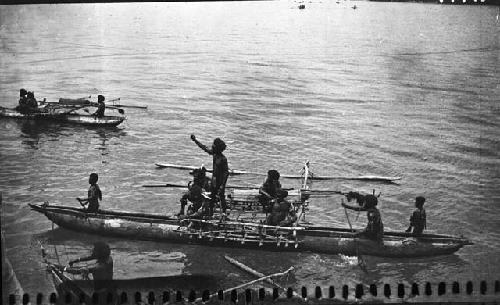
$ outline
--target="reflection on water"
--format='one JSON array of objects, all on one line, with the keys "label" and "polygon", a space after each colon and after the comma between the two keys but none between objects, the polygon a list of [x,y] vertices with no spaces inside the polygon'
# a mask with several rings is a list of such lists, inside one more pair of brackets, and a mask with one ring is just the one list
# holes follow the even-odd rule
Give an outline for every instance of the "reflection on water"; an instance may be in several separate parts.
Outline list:
[{"label": "reflection on water", "polygon": [[15,133],[16,129],[20,131],[19,135],[22,144],[31,149],[39,149],[40,141],[42,138],[46,141],[59,141],[79,135],[88,137],[96,134],[99,140],[97,147],[98,150],[106,151],[108,146],[108,142],[113,139],[122,137],[127,135],[127,132],[119,127],[108,127],[104,128],[100,127],[82,126],[54,122],[50,122],[38,120],[27,120],[5,119],[2,123],[4,125],[5,129]]}]

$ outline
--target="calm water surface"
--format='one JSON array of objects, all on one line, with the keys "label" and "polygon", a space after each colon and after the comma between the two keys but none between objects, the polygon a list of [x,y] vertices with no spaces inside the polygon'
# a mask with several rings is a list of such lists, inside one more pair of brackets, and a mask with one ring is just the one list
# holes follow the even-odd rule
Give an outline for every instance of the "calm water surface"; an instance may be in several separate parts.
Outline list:
[{"label": "calm water surface", "polygon": [[[294,287],[348,283],[418,282],[448,280],[495,279],[500,272],[500,205],[500,181],[499,26],[496,7],[356,2],[358,9],[351,9],[352,2],[307,2],[305,11],[296,9],[296,2],[101,4],[1,6],[0,14],[1,45],[0,106],[14,107],[21,87],[35,91],[37,97],[54,101],[59,98],[103,94],[109,99],[119,97],[128,105],[148,105],[148,110],[127,109],[127,121],[115,129],[96,129],[0,119],[0,188],[3,194],[2,223],[9,257],[23,287],[29,292],[53,290],[40,259],[38,241],[43,241],[55,261],[57,252],[61,263],[85,254],[95,240],[110,242],[115,260],[115,278],[128,278],[210,272],[220,278],[220,287],[228,287],[251,279],[224,261],[223,254],[228,254],[264,273],[278,272],[294,266],[294,274],[281,282]],[[400,186],[349,182],[317,182],[316,188],[382,192],[380,205],[386,229],[405,230],[415,196],[425,195],[429,232],[463,235],[475,242],[453,255],[410,260],[367,257],[368,273],[361,271],[351,259],[342,256],[307,253],[280,253],[217,248],[105,238],[51,228],[49,220],[29,210],[27,204],[45,202],[77,206],[76,196],[86,196],[88,173],[99,172],[104,208],[171,214],[177,210],[181,189],[143,189],[145,183],[189,181],[188,172],[155,169],[155,161],[195,165],[210,164],[211,160],[188,139],[193,132],[205,143],[221,136],[228,143],[227,157],[232,168],[266,171],[272,167],[287,173],[297,173],[304,161],[310,159],[313,172],[325,175],[403,175]],[[318,224],[348,227],[339,198],[313,199],[307,220]],[[232,177],[230,183],[260,184],[261,177]],[[350,214],[355,226],[363,227],[366,217]],[[295,181],[284,181],[284,186],[297,186]]]}]

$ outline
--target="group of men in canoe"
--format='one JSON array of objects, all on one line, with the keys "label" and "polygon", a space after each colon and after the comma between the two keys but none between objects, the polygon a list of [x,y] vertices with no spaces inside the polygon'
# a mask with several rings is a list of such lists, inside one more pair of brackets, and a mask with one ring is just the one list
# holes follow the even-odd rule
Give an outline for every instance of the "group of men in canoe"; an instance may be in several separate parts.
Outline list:
[{"label": "group of men in canoe", "polygon": [[[207,216],[213,216],[216,203],[220,203],[220,210],[224,216],[228,210],[225,198],[225,189],[229,174],[229,169],[227,159],[223,153],[226,148],[225,142],[219,138],[215,139],[210,149],[195,138],[192,134],[191,139],[203,150],[213,157],[213,171],[211,179],[206,176],[206,169],[203,167],[192,171],[193,181],[188,184],[188,190],[180,199],[181,209],[177,215],[181,218],[199,218]],[[267,177],[259,191],[259,201],[262,206],[262,211],[267,213],[266,224],[274,226],[292,226],[298,219],[293,205],[285,199],[288,195],[287,191],[283,189],[279,180],[281,174],[276,170],[269,170]],[[379,199],[374,195],[362,195],[356,192],[350,192],[346,194],[348,202],[354,199],[359,203],[358,207],[342,203],[342,207],[357,211],[365,211],[367,215],[367,227],[358,236],[379,241],[383,238],[384,229],[381,214],[377,207]],[[99,211],[99,202],[102,198],[102,192],[97,184],[98,176],[95,172],[89,176],[89,187],[87,199],[76,198],[83,206],[87,206],[87,211],[94,213]],[[422,234],[426,226],[426,215],[424,207],[425,197],[418,196],[415,201],[415,209],[410,218],[410,225],[406,231],[418,235]]]},{"label": "group of men in canoe", "polygon": [[[21,88],[20,91],[20,96],[18,104],[15,109],[20,113],[24,114],[47,113],[47,107],[39,107],[39,104],[44,104],[45,100],[43,101],[37,101],[34,95],[34,92]],[[106,106],[104,102],[106,98],[102,95],[98,95],[97,110],[91,115],[98,117],[104,117],[105,113]]]},{"label": "group of men in canoe", "polygon": [[[206,169],[203,167],[192,171],[193,181],[188,184],[188,191],[182,196],[180,201],[181,207],[180,211],[177,215],[182,218],[186,216],[193,218],[208,216],[213,216],[215,205],[219,201],[222,214],[226,214],[227,210],[227,204],[225,198],[225,191],[226,185],[229,175],[229,169],[227,159],[223,153],[226,148],[225,142],[219,138],[214,139],[211,149],[198,141],[195,135],[191,135],[191,140],[197,144],[201,149],[213,157],[213,168],[212,179],[206,178]],[[262,203],[264,212],[269,213],[265,224],[272,225],[278,225],[285,226],[292,225],[297,219],[294,208],[290,202],[285,199],[288,195],[287,191],[282,189],[279,180],[279,172],[275,170],[269,170],[267,178],[260,190],[259,202]],[[205,193],[211,193],[207,197]]]}]

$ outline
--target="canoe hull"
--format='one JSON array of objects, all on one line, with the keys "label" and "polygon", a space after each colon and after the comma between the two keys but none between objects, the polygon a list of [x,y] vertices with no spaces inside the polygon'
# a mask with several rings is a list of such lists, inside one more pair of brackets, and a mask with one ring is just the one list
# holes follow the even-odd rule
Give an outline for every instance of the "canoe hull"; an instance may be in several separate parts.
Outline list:
[{"label": "canoe hull", "polygon": [[149,215],[133,213],[119,213],[108,211],[100,213],[87,213],[75,208],[56,206],[43,207],[38,205],[30,205],[32,209],[43,214],[58,226],[75,231],[134,239],[205,245],[212,246],[244,248],[277,251],[312,252],[319,253],[355,255],[359,254],[386,257],[418,257],[450,254],[455,252],[465,245],[470,243],[465,239],[440,235],[436,237],[412,238],[397,236],[405,233],[396,233],[385,236],[382,243],[356,237],[346,229],[301,227],[290,228],[264,227],[254,223],[240,223],[236,226],[227,225],[223,231],[220,224],[215,221],[211,222],[213,226],[195,229],[175,218],[157,215]]},{"label": "canoe hull", "polygon": [[5,117],[18,119],[33,120],[56,122],[91,126],[108,127],[112,127],[117,126],[123,122],[125,118],[118,116],[111,116],[97,117],[90,115],[82,115],[74,113],[65,114],[63,113],[55,114],[49,113],[45,113],[23,114],[16,111],[16,110],[0,107],[0,117]]}]

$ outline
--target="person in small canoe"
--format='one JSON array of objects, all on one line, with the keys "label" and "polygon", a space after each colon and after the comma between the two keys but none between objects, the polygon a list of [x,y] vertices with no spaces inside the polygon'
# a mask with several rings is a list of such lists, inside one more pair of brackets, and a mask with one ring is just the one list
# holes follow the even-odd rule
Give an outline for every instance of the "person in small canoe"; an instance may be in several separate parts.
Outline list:
[{"label": "person in small canoe", "polygon": [[206,176],[206,170],[203,166],[202,168],[196,169],[191,172],[193,176],[193,181],[188,183],[188,191],[181,197],[180,201],[181,205],[181,209],[177,216],[185,215],[185,208],[189,201],[193,205],[189,206],[187,214],[190,215],[195,213],[202,207],[204,200],[203,192],[205,191],[210,192],[210,183]]},{"label": "person in small canoe", "polygon": [[277,170],[268,170],[267,177],[263,184],[259,190],[259,203],[261,203],[263,207],[263,212],[267,213],[271,212],[272,206],[272,200],[275,200],[277,197],[277,192],[282,188],[279,181],[280,175]]},{"label": "person in small canoe", "polygon": [[77,199],[84,208],[88,203],[88,206],[86,210],[86,211],[90,213],[94,213],[98,212],[99,208],[99,201],[102,200],[102,193],[97,183],[98,179],[98,177],[97,173],[91,173],[89,178],[89,182],[90,186],[88,191],[88,195],[87,199],[77,198]]},{"label": "person in small canoe", "polygon": [[372,240],[381,241],[383,237],[383,224],[380,212],[377,208],[378,200],[377,196],[371,195],[365,195],[364,198],[364,202],[362,206],[358,207],[348,205],[342,202],[342,206],[349,209],[357,211],[367,211],[367,218],[368,222],[366,228],[362,232],[358,233],[358,236],[370,239]]},{"label": "person in small canoe", "polygon": [[[94,282],[94,288],[96,292],[104,289],[108,289],[104,283],[99,281],[109,281],[113,279],[113,261],[110,248],[107,243],[99,241],[99,242],[94,243],[92,251],[90,255],[86,257],[76,259],[69,262],[69,266],[64,267],[62,270],[71,274],[81,274],[86,275],[91,274]],[[76,263],[85,262],[95,260],[95,263],[86,266],[78,267],[72,267]]]},{"label": "person in small canoe", "polygon": [[105,105],[104,100],[105,102],[105,97],[102,95],[98,95],[98,103],[97,110],[92,114],[95,116],[99,118],[102,117],[104,117],[105,113],[106,106]]},{"label": "person in small canoe", "polygon": [[16,108],[17,111],[23,114],[26,114],[35,113],[39,112],[38,107],[38,103],[35,98],[33,92],[29,92],[24,89],[20,89],[20,95],[19,104]]},{"label": "person in small canoe", "polygon": [[223,154],[224,150],[226,149],[226,145],[224,141],[217,137],[213,142],[211,150],[196,139],[195,135],[191,134],[191,138],[200,148],[213,157],[212,187],[210,206],[210,214],[213,215],[213,212],[217,198],[218,197],[220,201],[222,213],[226,213],[225,187],[229,175],[229,171],[227,159]]},{"label": "person in small canoe", "polygon": [[[416,209],[415,209],[410,217],[410,225],[406,231],[407,232],[411,232],[415,235],[421,235],[426,227],[426,214],[425,210],[423,206],[425,202],[425,198],[421,196],[417,196],[415,200],[415,205]],[[413,232],[412,230],[413,227]]]},{"label": "person in small canoe", "polygon": [[291,224],[297,220],[295,212],[291,203],[285,199],[288,195],[288,191],[280,189],[277,192],[277,199],[272,206],[271,211],[266,220],[266,225],[278,226],[276,225],[283,226],[287,226]]},{"label": "person in small canoe", "polygon": [[19,106],[23,106],[27,104],[27,95],[28,93],[26,89],[22,88],[20,89],[20,93]]}]

